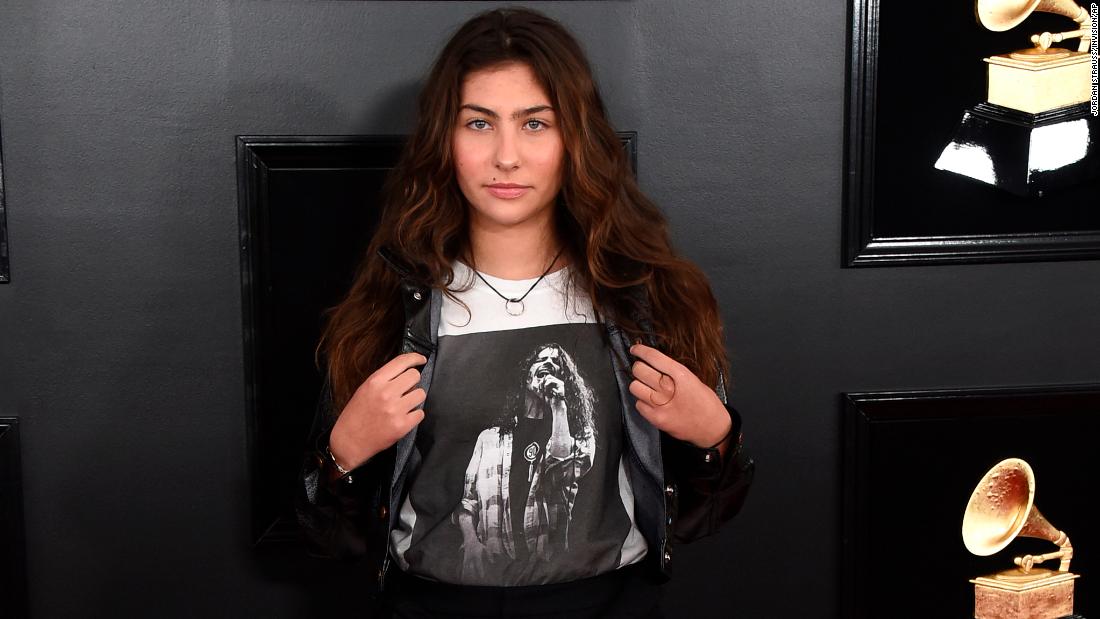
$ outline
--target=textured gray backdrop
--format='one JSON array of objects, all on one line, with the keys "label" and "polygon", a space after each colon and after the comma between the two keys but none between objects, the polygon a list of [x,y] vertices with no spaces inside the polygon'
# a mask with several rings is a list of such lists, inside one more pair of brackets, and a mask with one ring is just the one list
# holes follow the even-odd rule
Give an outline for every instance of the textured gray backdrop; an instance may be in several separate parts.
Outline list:
[{"label": "textured gray backdrop", "polygon": [[[235,135],[406,133],[416,83],[447,34],[466,17],[494,2],[137,1],[3,0],[0,4],[0,103],[13,284],[0,287],[0,414],[21,416],[30,601],[34,617],[119,616],[229,616],[306,617],[316,613],[307,590],[269,572],[250,552],[234,140]],[[838,612],[840,391],[1086,382],[1100,379],[1100,261],[862,269],[840,269],[846,3],[677,1],[532,2],[572,27],[588,48],[617,128],[638,131],[641,183],[671,219],[677,245],[712,277],[727,322],[735,374],[734,400],[745,412],[747,437],[760,463],[757,485],[741,518],[715,539],[676,551],[677,576],[667,594],[683,615],[834,617]]]}]

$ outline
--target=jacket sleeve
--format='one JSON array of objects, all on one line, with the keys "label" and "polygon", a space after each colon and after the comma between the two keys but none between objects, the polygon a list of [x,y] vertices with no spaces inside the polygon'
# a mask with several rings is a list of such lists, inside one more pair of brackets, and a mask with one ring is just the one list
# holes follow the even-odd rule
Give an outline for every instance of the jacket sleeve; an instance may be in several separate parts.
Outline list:
[{"label": "jacket sleeve", "polygon": [[344,477],[340,476],[328,454],[328,438],[338,415],[333,409],[331,386],[326,378],[318,401],[295,497],[296,511],[310,554],[314,556],[344,559],[358,557],[378,549],[374,531],[386,518],[388,472],[392,470],[385,465],[393,460],[392,448],[375,456]]},{"label": "jacket sleeve", "polygon": [[727,402],[723,381],[720,377],[716,391],[731,416],[731,441],[724,458],[717,449],[700,448],[667,435],[662,436],[666,471],[674,482],[675,494],[672,537],[677,544],[689,542],[717,533],[721,524],[733,518],[743,505],[754,476],[756,462],[744,452],[741,414]]}]

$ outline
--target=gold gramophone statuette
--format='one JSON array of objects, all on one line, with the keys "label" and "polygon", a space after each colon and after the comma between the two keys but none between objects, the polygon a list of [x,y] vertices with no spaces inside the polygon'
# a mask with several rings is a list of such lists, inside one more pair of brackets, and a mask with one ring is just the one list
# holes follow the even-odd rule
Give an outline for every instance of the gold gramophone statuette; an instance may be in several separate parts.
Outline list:
[{"label": "gold gramophone statuette", "polygon": [[[1006,31],[1020,24],[1034,11],[1049,12],[1067,17],[1075,21],[1078,27],[1067,32],[1034,34],[1030,37],[1032,48],[984,58],[988,65],[988,102],[1031,113],[1038,113],[1088,101],[1091,95],[1091,58],[1089,51],[1091,40],[1091,20],[1088,11],[1072,0],[977,0],[976,7],[977,18],[984,27],[995,32]],[[1077,51],[1052,46],[1053,43],[1080,37]]]},{"label": "gold gramophone statuette", "polygon": [[[987,472],[973,491],[965,511],[962,527],[962,536],[967,549],[975,555],[988,556],[1000,551],[1017,537],[1032,537],[1048,540],[1060,547],[1057,551],[1037,556],[1027,555],[1013,559],[1017,568],[970,580],[975,586],[975,619],[1056,619],[1073,614],[1073,598],[1074,580],[1080,576],[1069,572],[1073,549],[1067,534],[1050,524],[1034,505],[1035,477],[1030,465],[1022,459],[1011,458],[1002,461]],[[1059,559],[1058,570],[1034,567],[1052,559]]]}]

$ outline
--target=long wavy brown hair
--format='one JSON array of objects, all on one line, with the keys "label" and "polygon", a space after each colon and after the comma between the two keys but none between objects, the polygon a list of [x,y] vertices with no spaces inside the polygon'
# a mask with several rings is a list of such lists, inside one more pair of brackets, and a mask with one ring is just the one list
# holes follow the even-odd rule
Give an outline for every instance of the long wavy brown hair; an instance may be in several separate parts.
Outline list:
[{"label": "long wavy brown hair", "polygon": [[[663,352],[684,364],[708,385],[729,374],[721,322],[715,297],[702,270],[673,251],[664,215],[638,188],[620,140],[610,124],[584,51],[560,23],[530,9],[506,8],[478,14],[459,28],[438,56],[419,95],[417,123],[385,185],[381,221],[345,298],[325,312],[325,324],[316,353],[325,355],[335,410],[340,411],[364,379],[399,352],[404,315],[397,274],[375,255],[384,245],[413,266],[416,279],[446,293],[454,278],[452,263],[458,258],[470,263],[467,203],[457,184],[451,143],[459,114],[463,79],[472,72],[518,61],[530,67],[547,93],[559,119],[565,153],[562,186],[555,208],[555,230],[571,260],[571,287],[588,293],[598,317],[610,315],[632,340],[652,338]],[[647,303],[654,319],[649,331],[635,317]]]}]

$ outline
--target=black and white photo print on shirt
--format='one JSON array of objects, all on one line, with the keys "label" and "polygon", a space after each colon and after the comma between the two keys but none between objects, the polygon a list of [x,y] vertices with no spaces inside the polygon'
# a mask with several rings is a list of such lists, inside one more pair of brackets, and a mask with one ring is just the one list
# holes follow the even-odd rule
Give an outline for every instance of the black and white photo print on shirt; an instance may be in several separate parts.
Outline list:
[{"label": "black and white photo print on shirt", "polygon": [[[623,444],[620,399],[608,349],[586,303],[566,303],[560,289],[566,269],[549,275],[527,298],[523,315],[506,314],[503,300],[483,284],[456,294],[470,309],[470,313],[450,300],[445,301],[433,380],[424,408],[426,416],[419,426],[413,460],[418,461],[391,540],[391,552],[404,570],[432,579],[454,583],[503,586],[562,582],[606,572],[641,559],[646,546],[633,521],[633,493],[622,464]],[[506,295],[511,284],[521,296],[535,280],[488,280]]]}]

